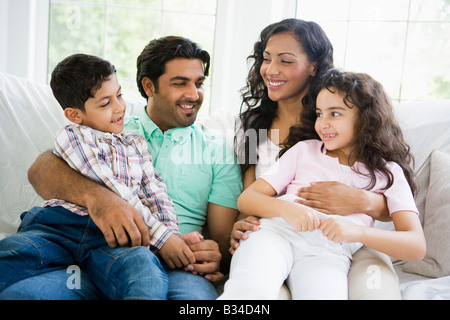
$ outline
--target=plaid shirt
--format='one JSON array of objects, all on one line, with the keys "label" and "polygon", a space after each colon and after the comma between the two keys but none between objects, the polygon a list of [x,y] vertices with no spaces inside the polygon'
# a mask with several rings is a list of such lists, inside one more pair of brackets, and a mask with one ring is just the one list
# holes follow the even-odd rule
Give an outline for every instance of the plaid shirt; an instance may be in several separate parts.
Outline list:
[{"label": "plaid shirt", "polygon": [[[133,133],[126,133],[116,134],[101,132],[85,126],[69,125],[60,130],[55,139],[54,153],[68,163],[68,165],[85,176],[106,186],[134,206],[142,215],[149,229],[152,250],[161,248],[170,235],[174,234],[179,235],[179,223],[165,185],[153,166],[147,143],[141,136]],[[79,215],[88,215],[87,209],[62,200],[53,199],[45,202],[43,206],[61,206]]]}]

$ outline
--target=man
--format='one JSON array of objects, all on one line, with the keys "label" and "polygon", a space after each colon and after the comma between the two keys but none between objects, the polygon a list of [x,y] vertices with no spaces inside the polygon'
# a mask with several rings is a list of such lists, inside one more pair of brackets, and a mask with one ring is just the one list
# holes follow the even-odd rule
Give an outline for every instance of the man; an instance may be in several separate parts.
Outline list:
[{"label": "man", "polygon": [[[236,201],[242,189],[240,172],[230,149],[226,148],[224,143],[207,135],[193,124],[203,101],[203,84],[209,71],[210,55],[191,41],[180,37],[166,37],[150,41],[137,60],[137,81],[139,89],[148,104],[139,117],[127,119],[125,129],[141,134],[148,142],[156,169],[163,178],[179,219],[181,232],[203,231],[207,221],[208,240],[190,246],[198,262],[188,266],[186,270],[168,270],[169,280],[169,299],[214,299],[218,296],[211,283],[224,278],[219,268],[219,262],[226,273],[230,258],[228,251],[230,234],[237,216]],[[29,180],[40,195],[45,199],[58,198],[86,207],[93,220],[103,233],[110,246],[149,246],[148,231],[139,213],[129,204],[105,188],[77,174],[52,154],[46,153],[38,158],[29,171]],[[40,291],[38,283],[46,283],[46,299],[96,298],[98,294],[83,274],[81,292],[69,292],[60,286],[69,278],[64,269],[47,275],[36,277],[18,283],[2,292],[2,298],[9,293],[19,298],[39,298]],[[51,282],[45,280],[45,276],[55,283],[55,289],[51,290]],[[24,296],[16,295],[25,290]]]}]

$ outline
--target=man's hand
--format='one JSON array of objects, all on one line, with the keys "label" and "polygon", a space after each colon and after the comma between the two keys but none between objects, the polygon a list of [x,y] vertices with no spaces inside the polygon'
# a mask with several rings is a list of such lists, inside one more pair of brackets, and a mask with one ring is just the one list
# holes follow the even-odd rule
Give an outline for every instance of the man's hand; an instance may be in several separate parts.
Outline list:
[{"label": "man's hand", "polygon": [[103,233],[109,246],[114,247],[118,245],[123,246],[131,245],[136,246],[142,245],[148,247],[150,243],[148,229],[139,213],[127,202],[110,190],[103,186],[87,178],[69,167],[65,161],[48,151],[39,156],[30,168],[28,172],[28,179],[40,196],[45,199],[63,199],[67,201],[87,208],[91,218]]},{"label": "man's hand", "polygon": [[141,246],[150,247],[150,239],[148,229],[140,213],[132,206],[127,202],[110,191],[105,189],[102,195],[95,198],[88,206],[88,211],[92,219],[102,232],[106,241],[110,247],[123,246]]},{"label": "man's hand", "polygon": [[206,279],[212,282],[216,282],[221,281],[225,276],[219,271],[220,267],[220,263],[222,256],[219,250],[219,246],[215,241],[211,240],[203,240],[203,241],[193,244],[189,246],[195,256],[196,264],[189,264],[186,269],[186,270],[191,272],[195,274],[199,274],[204,275]]}]

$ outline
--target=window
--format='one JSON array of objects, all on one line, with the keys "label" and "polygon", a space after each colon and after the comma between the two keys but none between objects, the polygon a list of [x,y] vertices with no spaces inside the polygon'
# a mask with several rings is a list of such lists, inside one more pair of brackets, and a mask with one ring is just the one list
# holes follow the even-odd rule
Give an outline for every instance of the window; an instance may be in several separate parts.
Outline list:
[{"label": "window", "polygon": [[[125,95],[132,98],[142,99],[138,91],[135,79],[136,71],[136,59],[148,42],[157,37],[168,35],[180,35],[191,39],[196,42],[213,56],[216,13],[216,0],[80,0],[76,1],[60,0],[51,0],[50,7],[49,41],[48,58],[48,79],[57,63],[67,56],[76,53],[83,53],[95,55],[105,58],[115,65]],[[209,113],[210,81],[210,76],[205,86],[205,100],[200,115]]]},{"label": "window", "polygon": [[447,38],[450,33],[450,0],[353,0],[297,0],[297,18],[316,21],[323,27],[335,49],[335,66],[344,70],[368,73],[382,83],[394,101],[433,99],[450,99],[450,60],[448,56],[450,49],[450,43]]}]

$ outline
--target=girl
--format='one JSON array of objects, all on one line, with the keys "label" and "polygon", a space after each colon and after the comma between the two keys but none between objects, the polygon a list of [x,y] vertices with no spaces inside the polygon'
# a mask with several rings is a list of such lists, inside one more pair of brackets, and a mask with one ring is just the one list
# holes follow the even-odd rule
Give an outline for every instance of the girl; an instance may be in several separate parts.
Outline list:
[{"label": "girl", "polygon": [[[221,299],[275,299],[282,284],[286,277],[293,299],[347,299],[347,275],[353,253],[364,245],[402,260],[421,260],[425,253],[425,242],[413,196],[414,188],[413,173],[409,165],[412,157],[405,142],[386,93],[380,84],[367,75],[331,70],[323,76],[316,102],[316,109],[304,108],[304,118],[312,119],[312,111],[316,113],[315,130],[320,140],[312,139],[299,142],[311,130],[305,123],[291,130],[285,149],[277,164],[281,168],[276,175],[263,175],[244,191],[238,201],[239,210],[245,214],[263,217],[259,231],[251,233],[249,239],[243,242],[233,256],[230,276]],[[343,216],[330,216],[295,202],[297,190],[312,181],[338,181],[354,187],[384,194],[396,231],[388,231],[371,228],[374,219],[362,213]],[[272,197],[285,191],[282,197]]]}]

